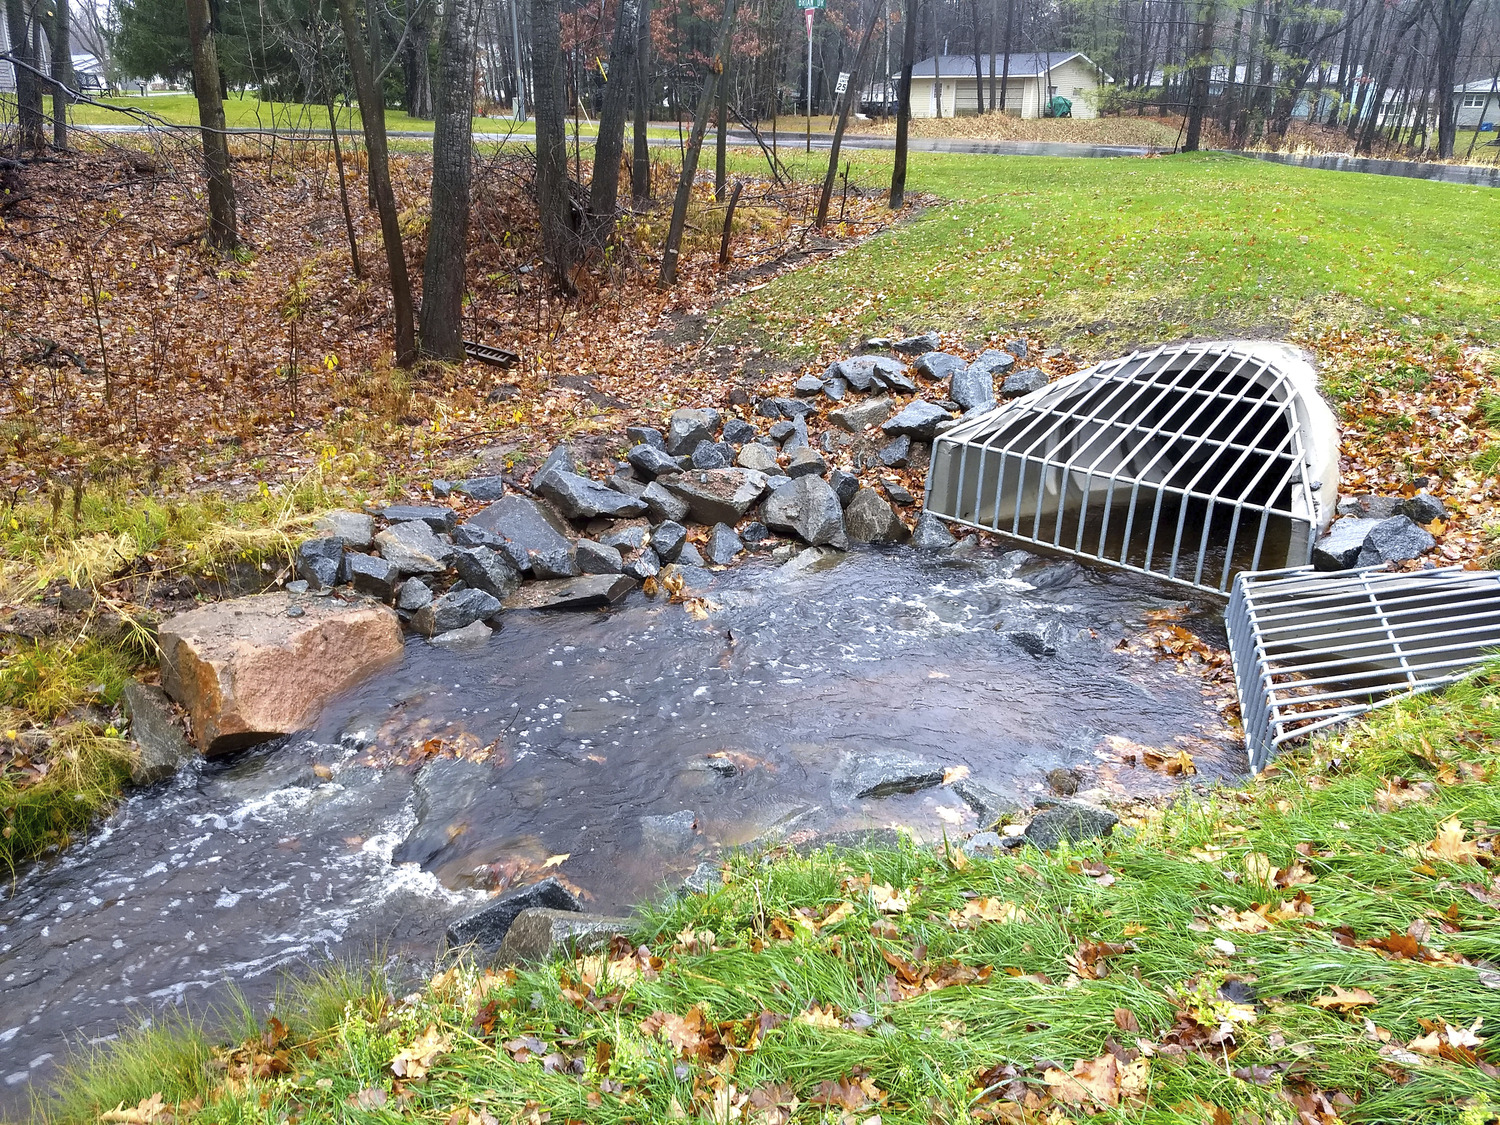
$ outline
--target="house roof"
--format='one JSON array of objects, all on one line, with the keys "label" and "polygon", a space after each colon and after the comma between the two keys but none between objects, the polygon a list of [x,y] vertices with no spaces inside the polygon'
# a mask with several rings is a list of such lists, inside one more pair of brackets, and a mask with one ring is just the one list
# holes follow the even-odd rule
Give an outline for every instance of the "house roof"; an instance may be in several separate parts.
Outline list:
[{"label": "house roof", "polygon": [[[1018,78],[1037,77],[1074,59],[1080,59],[1096,70],[1100,69],[1085,55],[1076,51],[1051,51],[1053,52],[1011,53],[1010,57],[1009,76]],[[930,57],[914,64],[913,79],[938,77],[938,64],[942,78],[973,78],[975,74],[975,60],[973,56],[944,55],[939,57]],[[988,77],[990,57],[987,53],[981,53],[981,75]],[[1005,56],[998,54],[994,56],[996,76],[1003,72]]]},{"label": "house roof", "polygon": [[1485,79],[1464,84],[1454,86],[1454,93],[1473,93],[1492,92],[1496,89],[1494,79]]}]

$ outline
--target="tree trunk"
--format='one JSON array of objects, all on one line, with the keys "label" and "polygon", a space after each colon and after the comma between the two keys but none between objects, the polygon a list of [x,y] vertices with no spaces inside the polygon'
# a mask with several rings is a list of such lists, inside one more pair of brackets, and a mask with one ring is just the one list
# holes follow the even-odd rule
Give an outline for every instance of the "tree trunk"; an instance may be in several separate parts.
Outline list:
[{"label": "tree trunk", "polygon": [[648,132],[651,96],[649,78],[651,35],[651,0],[638,0],[640,11],[637,33],[638,37],[635,55],[635,115],[633,140],[632,195],[635,206],[642,207],[650,203],[651,196],[651,167]]},{"label": "tree trunk", "polygon": [[357,278],[363,278],[363,273],[358,248],[358,242],[348,195],[347,182],[336,115],[337,111],[331,84],[324,73],[325,106],[329,116],[330,134],[339,184],[340,200],[351,257],[352,273]]},{"label": "tree trunk", "polygon": [[401,367],[410,366],[416,358],[414,320],[410,287],[396,203],[390,180],[383,99],[380,95],[370,60],[366,53],[354,0],[337,0],[338,7],[360,110],[368,160],[370,189],[379,217],[392,294],[395,360]]},{"label": "tree trunk", "polygon": [[716,201],[722,202],[725,198],[727,154],[727,104],[729,81],[730,55],[726,52],[723,57],[724,72],[719,76],[717,87],[716,111],[715,196]]},{"label": "tree trunk", "polygon": [[[855,97],[844,97],[831,145],[828,165],[813,226],[820,229],[826,221],[834,181],[836,176],[841,143]],[[878,0],[870,0],[865,20],[865,25],[850,77],[850,91],[857,91],[863,73],[870,59],[874,42],[873,33],[878,17]],[[978,71],[976,65],[976,90],[978,85]]]},{"label": "tree trunk", "polygon": [[613,232],[618,202],[620,164],[623,151],[625,119],[636,74],[636,50],[638,41],[641,0],[621,0],[617,12],[607,76],[599,119],[589,203],[590,241],[599,247],[607,244]]},{"label": "tree trunk", "polygon": [[25,0],[5,0],[7,28],[12,54],[18,63],[12,67],[16,86],[18,131],[17,148],[18,153],[38,151],[43,147],[44,118],[41,80],[27,67],[36,67],[38,61],[32,52]]},{"label": "tree trunk", "polygon": [[1423,8],[1419,7],[1402,20],[1391,37],[1379,78],[1369,88],[1370,99],[1366,104],[1356,154],[1368,155],[1373,145],[1388,87],[1401,52],[1396,48],[1421,16]]},{"label": "tree trunk", "polygon": [[544,256],[556,283],[567,293],[575,291],[571,272],[577,248],[573,224],[567,163],[565,71],[561,48],[561,13],[559,0],[532,0],[533,113],[536,130],[536,193]]},{"label": "tree trunk", "polygon": [[920,0],[906,0],[904,14],[901,77],[898,92],[898,108],[893,173],[888,204],[891,210],[903,207],[907,164],[908,140],[911,106],[912,74],[915,64],[917,24],[920,14]]},{"label": "tree trunk", "polygon": [[1183,152],[1197,152],[1200,147],[1203,118],[1208,98],[1210,71],[1216,13],[1216,0],[1208,0],[1206,6],[1199,10],[1200,24],[1192,75],[1191,103],[1183,148]]},{"label": "tree trunk", "polygon": [[724,0],[724,8],[718,32],[717,48],[705,80],[693,126],[685,152],[660,271],[659,285],[664,288],[675,284],[680,244],[693,182],[709,115],[715,99],[717,84],[724,67],[723,61],[730,47],[735,13],[735,0]]},{"label": "tree trunk", "polygon": [[1445,160],[1453,156],[1457,126],[1456,98],[1453,93],[1464,25],[1472,0],[1434,0],[1432,7],[1436,30],[1435,53],[1436,70],[1435,85],[1439,97],[1438,118],[1438,157]]},{"label": "tree trunk", "polygon": [[999,112],[1005,113],[1008,102],[1008,85],[1016,0],[1007,0],[1007,13],[1003,46],[1003,65],[1000,88],[998,107]]},{"label": "tree trunk", "polygon": [[209,222],[209,242],[220,251],[232,250],[238,245],[236,203],[222,98],[222,79],[217,58],[214,27],[211,22],[208,0],[186,0],[195,93],[198,103],[203,153],[208,184]]},{"label": "tree trunk", "polygon": [[476,50],[479,17],[483,8],[479,0],[447,0],[440,37],[438,87],[436,92],[429,234],[424,266],[419,342],[422,355],[457,363],[463,359],[462,319],[467,241],[470,222],[470,191],[472,172],[472,120],[474,111]]},{"label": "tree trunk", "polygon": [[410,14],[410,25],[400,55],[404,89],[404,108],[409,116],[423,120],[433,119],[435,112],[430,69],[431,10],[422,0],[409,0],[413,7],[418,9]]},{"label": "tree trunk", "polygon": [[991,0],[990,18],[988,27],[989,55],[989,96],[990,112],[995,112],[1002,107],[996,100],[997,87],[996,82],[996,39],[998,19],[998,8],[999,0]]},{"label": "tree trunk", "polygon": [[51,35],[51,76],[54,82],[52,102],[53,110],[53,144],[56,149],[65,150],[68,146],[68,129],[67,116],[71,93],[77,89],[71,61],[71,16],[68,0],[53,0],[54,6]]},{"label": "tree trunk", "polygon": [[978,115],[984,115],[984,107],[983,74],[981,66],[981,41],[980,0],[972,0],[971,8],[973,41],[973,54],[975,69],[976,107]]}]

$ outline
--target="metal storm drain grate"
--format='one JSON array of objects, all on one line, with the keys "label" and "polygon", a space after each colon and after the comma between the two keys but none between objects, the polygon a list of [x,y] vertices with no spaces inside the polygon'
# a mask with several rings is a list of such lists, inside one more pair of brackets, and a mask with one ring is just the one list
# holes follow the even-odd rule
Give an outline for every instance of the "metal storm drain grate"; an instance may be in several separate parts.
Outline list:
[{"label": "metal storm drain grate", "polygon": [[1279,747],[1387,703],[1454,683],[1500,648],[1500,573],[1453,568],[1405,573],[1370,570],[1328,573],[1300,568],[1240,576],[1235,579],[1226,619],[1251,768],[1259,772]]},{"label": "metal storm drain grate", "polygon": [[1226,591],[1237,572],[1307,564],[1315,540],[1331,521],[1337,501],[1338,451],[1334,417],[1316,393],[1316,376],[1302,353],[1284,344],[1246,341],[1163,347],[1099,364],[956,426],[934,441],[925,507],[940,517],[1197,587]]}]

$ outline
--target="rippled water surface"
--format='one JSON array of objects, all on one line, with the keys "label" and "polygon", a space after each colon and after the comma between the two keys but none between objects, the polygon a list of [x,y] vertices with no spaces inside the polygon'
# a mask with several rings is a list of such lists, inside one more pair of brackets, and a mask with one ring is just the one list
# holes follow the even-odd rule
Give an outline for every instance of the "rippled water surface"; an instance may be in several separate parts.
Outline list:
[{"label": "rippled water surface", "polygon": [[[134,794],[103,826],[56,861],[23,874],[0,909],[0,1102],[14,1104],[75,1042],[96,1039],[173,1005],[201,1013],[233,983],[255,1002],[270,997],[280,968],[379,950],[425,957],[437,949],[445,925],[501,888],[556,870],[601,910],[623,910],[724,848],[769,839],[800,841],[834,830],[904,825],[926,840],[976,828],[975,792],[1029,802],[1055,767],[1080,766],[1089,783],[1116,781],[1110,737],[1160,746],[1189,737],[1203,774],[1238,772],[1243,755],[1223,740],[1216,711],[1194,676],[1115,648],[1150,609],[1182,604],[1182,593],[1130,575],[982,548],[937,559],[904,549],[784,566],[752,562],[712,578],[698,574],[707,619],[637,593],[609,614],[510,613],[503,630],[478,648],[446,649],[413,640],[401,666],[330,706],[317,731],[184,772],[171,782]],[[885,778],[935,771],[966,781],[885,797],[860,795]],[[1132,786],[1164,785],[1156,774],[1129,774]],[[1218,607],[1207,600],[1192,607],[1211,623]]]}]

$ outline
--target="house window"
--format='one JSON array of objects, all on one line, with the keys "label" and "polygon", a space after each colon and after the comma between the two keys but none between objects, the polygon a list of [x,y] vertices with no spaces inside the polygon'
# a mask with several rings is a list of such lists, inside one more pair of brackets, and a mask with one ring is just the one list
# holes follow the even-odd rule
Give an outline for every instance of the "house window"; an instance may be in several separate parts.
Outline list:
[{"label": "house window", "polygon": [[1463,108],[1479,108],[1483,107],[1488,97],[1483,94],[1465,94],[1463,102]]}]

